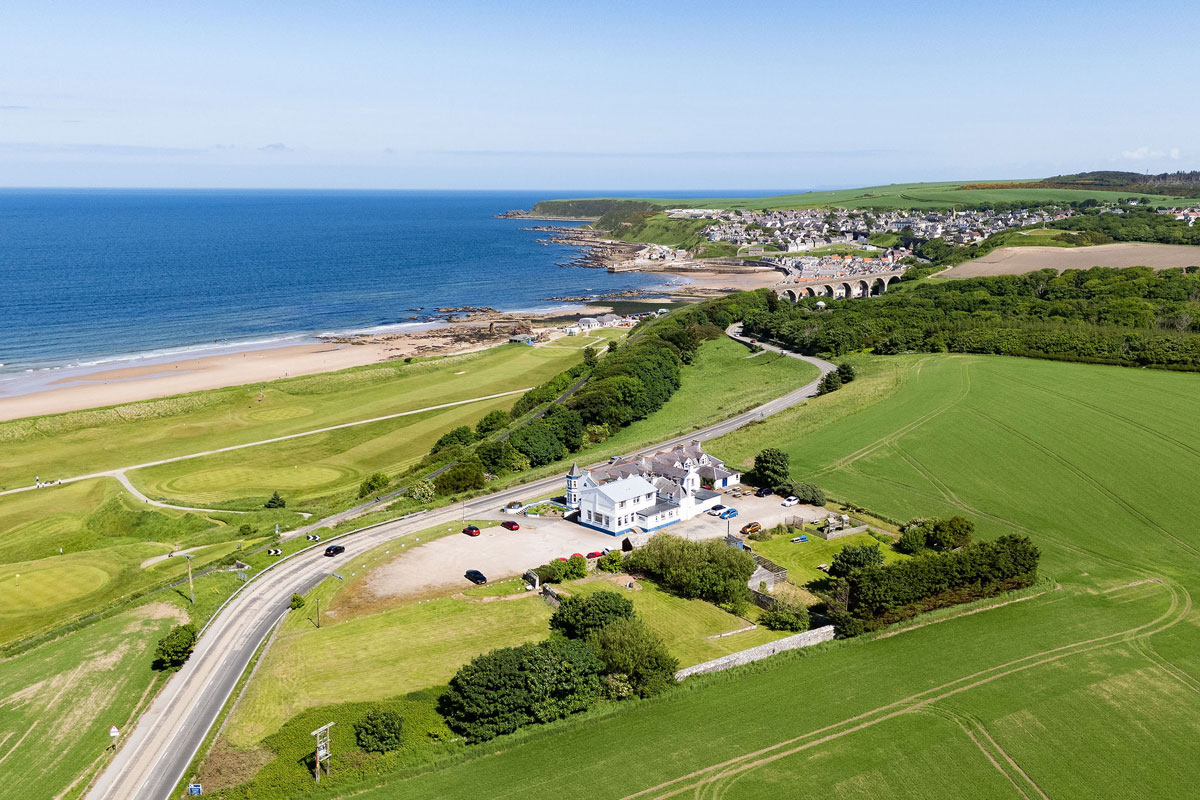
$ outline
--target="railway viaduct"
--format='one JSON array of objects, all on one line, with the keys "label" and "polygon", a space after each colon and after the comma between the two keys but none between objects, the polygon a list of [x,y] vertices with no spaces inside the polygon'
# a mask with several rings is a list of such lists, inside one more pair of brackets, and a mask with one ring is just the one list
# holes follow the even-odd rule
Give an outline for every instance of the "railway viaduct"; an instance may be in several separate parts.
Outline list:
[{"label": "railway viaduct", "polygon": [[790,283],[777,284],[774,289],[779,296],[794,302],[804,297],[856,298],[883,294],[891,284],[899,280],[906,270],[900,269],[891,272]]}]

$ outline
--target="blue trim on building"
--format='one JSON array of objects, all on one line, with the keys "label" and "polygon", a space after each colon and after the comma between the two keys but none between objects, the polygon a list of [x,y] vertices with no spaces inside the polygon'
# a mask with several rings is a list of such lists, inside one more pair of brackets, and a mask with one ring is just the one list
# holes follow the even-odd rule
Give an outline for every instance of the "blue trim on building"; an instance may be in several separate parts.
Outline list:
[{"label": "blue trim on building", "polygon": [[[633,531],[633,525],[615,532],[609,530],[590,523],[579,520],[578,523],[582,526],[590,528],[614,537],[625,535]],[[683,521],[679,519],[675,519],[657,526],[648,528],[642,528],[643,531],[648,532],[655,531]]]}]

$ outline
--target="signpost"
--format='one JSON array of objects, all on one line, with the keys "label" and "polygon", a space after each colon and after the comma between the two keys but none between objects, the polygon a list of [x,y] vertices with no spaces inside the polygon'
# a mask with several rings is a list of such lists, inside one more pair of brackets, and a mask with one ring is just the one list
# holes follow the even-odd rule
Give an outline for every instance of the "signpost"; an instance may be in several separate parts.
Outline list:
[{"label": "signpost", "polygon": [[322,762],[324,762],[326,775],[329,775],[330,767],[329,762],[331,758],[329,740],[329,730],[335,723],[331,722],[315,730],[311,733],[316,739],[314,766],[314,776],[316,781],[319,782]]},{"label": "signpost", "polygon": [[109,734],[111,738],[116,739],[120,734],[119,729],[114,725],[110,727]]},{"label": "signpost", "polygon": [[198,783],[192,783],[188,785],[188,795],[202,795],[202,784]]}]

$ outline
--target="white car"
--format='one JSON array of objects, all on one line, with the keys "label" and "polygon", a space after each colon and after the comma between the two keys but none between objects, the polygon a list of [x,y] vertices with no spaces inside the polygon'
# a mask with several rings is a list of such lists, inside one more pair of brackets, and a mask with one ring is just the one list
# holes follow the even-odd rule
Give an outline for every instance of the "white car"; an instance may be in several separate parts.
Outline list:
[{"label": "white car", "polygon": [[789,496],[780,504],[784,507],[791,507],[797,505],[800,501],[798,497],[794,496]]}]

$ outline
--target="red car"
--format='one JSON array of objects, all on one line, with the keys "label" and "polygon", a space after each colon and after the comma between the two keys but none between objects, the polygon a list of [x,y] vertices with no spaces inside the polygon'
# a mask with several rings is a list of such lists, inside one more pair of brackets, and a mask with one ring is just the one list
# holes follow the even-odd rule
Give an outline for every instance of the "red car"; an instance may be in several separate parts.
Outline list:
[{"label": "red car", "polygon": [[468,536],[476,537],[480,535],[481,531],[477,526],[471,525],[466,527],[461,531]]},{"label": "red car", "polygon": [[572,558],[578,557],[579,558],[584,558],[583,554],[579,553],[573,553]]},{"label": "red car", "polygon": [[587,554],[587,558],[594,559],[602,557],[603,553],[600,551],[592,551]]},{"label": "red car", "polygon": [[557,558],[558,561],[567,562],[569,559],[565,557],[561,557]]},{"label": "red car", "polygon": [[501,523],[501,526],[506,529],[512,531],[516,531],[520,529],[519,524],[514,521],[509,520]]}]

